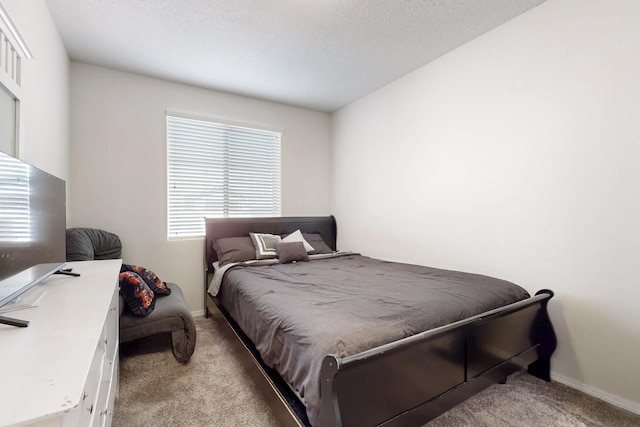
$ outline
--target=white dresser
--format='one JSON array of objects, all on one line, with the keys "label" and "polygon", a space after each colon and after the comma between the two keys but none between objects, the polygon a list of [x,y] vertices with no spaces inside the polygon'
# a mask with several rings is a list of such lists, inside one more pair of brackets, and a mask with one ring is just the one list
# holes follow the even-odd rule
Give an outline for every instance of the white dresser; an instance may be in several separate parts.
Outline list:
[{"label": "white dresser", "polygon": [[6,313],[6,316],[27,320],[30,326],[21,328],[0,324],[0,426],[110,426],[113,415],[114,400],[118,389],[118,278],[121,260],[105,260],[66,263],[81,277],[53,275],[28,292],[43,286],[46,290],[37,307]]}]

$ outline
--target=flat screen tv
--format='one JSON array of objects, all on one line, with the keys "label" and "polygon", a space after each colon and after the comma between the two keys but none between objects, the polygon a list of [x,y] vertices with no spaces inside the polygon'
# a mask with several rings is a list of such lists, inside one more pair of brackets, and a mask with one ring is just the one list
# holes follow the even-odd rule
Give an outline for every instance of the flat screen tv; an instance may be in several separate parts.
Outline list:
[{"label": "flat screen tv", "polygon": [[[0,152],[0,307],[9,302],[63,267],[66,260],[66,202],[65,181],[4,153]],[[15,326],[27,326],[22,324]]]}]

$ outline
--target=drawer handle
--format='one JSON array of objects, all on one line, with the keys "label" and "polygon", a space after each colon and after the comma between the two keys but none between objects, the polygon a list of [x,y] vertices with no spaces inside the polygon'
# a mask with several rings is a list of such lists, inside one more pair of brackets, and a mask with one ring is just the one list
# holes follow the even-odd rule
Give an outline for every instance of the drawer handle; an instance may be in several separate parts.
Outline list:
[{"label": "drawer handle", "polygon": [[93,410],[93,404],[91,404],[91,406],[87,409],[90,414],[92,414]]}]

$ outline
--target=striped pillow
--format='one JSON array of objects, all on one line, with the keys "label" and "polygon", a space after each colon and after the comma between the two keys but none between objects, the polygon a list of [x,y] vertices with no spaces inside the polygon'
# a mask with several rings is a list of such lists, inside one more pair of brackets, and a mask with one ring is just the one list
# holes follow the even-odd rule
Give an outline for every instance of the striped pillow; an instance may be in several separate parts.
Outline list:
[{"label": "striped pillow", "polygon": [[277,235],[262,233],[250,233],[250,237],[255,248],[256,254],[256,259],[264,259],[275,258],[277,257],[276,244],[281,242],[281,237]]}]

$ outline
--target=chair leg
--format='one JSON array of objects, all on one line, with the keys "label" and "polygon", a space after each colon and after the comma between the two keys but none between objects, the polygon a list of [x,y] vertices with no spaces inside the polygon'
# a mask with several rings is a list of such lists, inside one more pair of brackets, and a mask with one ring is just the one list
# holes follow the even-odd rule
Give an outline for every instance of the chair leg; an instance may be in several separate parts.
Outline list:
[{"label": "chair leg", "polygon": [[185,328],[180,330],[174,331],[171,333],[172,341],[172,348],[175,359],[182,363],[187,363],[195,350],[196,338],[196,332],[195,325],[191,316],[183,317],[185,324]]}]

